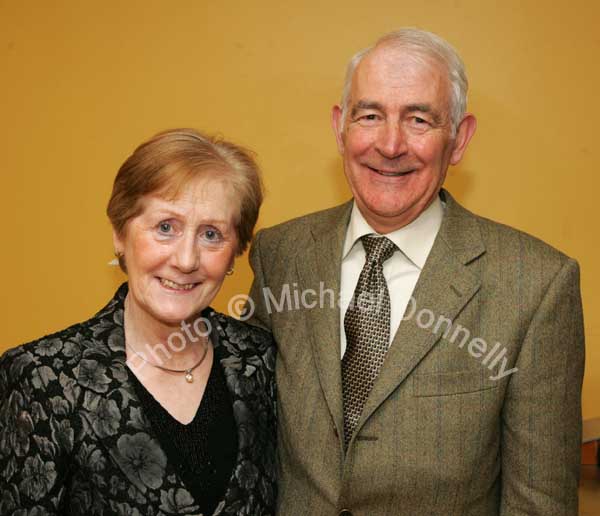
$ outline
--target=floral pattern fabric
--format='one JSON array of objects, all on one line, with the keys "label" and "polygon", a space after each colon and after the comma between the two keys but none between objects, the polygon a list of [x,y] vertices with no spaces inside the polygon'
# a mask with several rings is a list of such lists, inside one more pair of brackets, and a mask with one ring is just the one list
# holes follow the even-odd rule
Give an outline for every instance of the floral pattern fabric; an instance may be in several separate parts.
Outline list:
[{"label": "floral pattern fabric", "polygon": [[[125,360],[123,321],[123,303],[128,289],[125,283],[108,305],[91,319],[55,334],[8,351],[0,358],[0,514],[17,516],[60,515],[137,515],[162,516],[179,514],[200,515],[198,507],[178,474],[176,465],[170,464],[141,408]],[[233,401],[233,410],[238,430],[239,455],[224,498],[213,516],[257,516],[275,514],[276,435],[274,374],[275,348],[270,335],[264,331],[213,311],[205,311],[217,336],[213,341],[216,359],[220,361]]]}]

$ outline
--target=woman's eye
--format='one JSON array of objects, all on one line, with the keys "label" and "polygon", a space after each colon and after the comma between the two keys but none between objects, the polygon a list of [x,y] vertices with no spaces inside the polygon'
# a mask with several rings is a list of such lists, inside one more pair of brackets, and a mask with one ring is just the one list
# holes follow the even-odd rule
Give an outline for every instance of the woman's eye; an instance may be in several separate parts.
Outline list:
[{"label": "woman's eye", "polygon": [[161,222],[159,225],[159,231],[162,233],[170,233],[172,229],[172,225],[168,222]]},{"label": "woman's eye", "polygon": [[206,229],[204,233],[204,237],[206,240],[215,242],[220,240],[222,236],[220,232],[218,230],[214,229]]}]

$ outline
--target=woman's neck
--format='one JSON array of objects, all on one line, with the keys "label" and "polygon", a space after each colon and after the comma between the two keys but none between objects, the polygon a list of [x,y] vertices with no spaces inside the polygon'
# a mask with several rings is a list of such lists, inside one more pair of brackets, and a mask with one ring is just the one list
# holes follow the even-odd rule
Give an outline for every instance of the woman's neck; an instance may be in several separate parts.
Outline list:
[{"label": "woman's neck", "polygon": [[208,339],[203,324],[198,335],[189,329],[198,325],[191,325],[187,321],[179,325],[170,325],[162,323],[136,307],[127,296],[125,300],[124,317],[124,329],[126,348],[151,363],[165,367],[177,369],[189,367],[191,363],[203,355],[208,344]]}]

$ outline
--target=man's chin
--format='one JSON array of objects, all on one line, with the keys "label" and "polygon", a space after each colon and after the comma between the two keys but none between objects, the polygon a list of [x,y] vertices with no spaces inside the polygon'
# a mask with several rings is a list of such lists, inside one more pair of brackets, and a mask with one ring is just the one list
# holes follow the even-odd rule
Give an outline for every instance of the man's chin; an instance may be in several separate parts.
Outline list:
[{"label": "man's chin", "polygon": [[361,203],[357,201],[357,205],[363,216],[370,226],[380,233],[385,232],[385,233],[399,229],[412,221],[418,214],[412,215],[412,206],[402,203]]}]

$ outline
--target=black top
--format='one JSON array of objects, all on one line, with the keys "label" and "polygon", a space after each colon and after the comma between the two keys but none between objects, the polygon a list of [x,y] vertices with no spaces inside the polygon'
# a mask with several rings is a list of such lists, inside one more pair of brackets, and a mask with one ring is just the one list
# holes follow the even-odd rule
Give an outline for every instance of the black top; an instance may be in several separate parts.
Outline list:
[{"label": "black top", "polygon": [[[134,387],[141,402],[144,413],[148,418],[170,462],[177,465],[179,474],[204,515],[212,515],[218,504],[223,498],[233,470],[238,450],[237,432],[232,407],[232,403],[223,372],[215,356],[202,400],[193,420],[186,426],[171,416],[133,374]],[[180,378],[186,389],[194,385],[186,385],[183,373]]]}]

